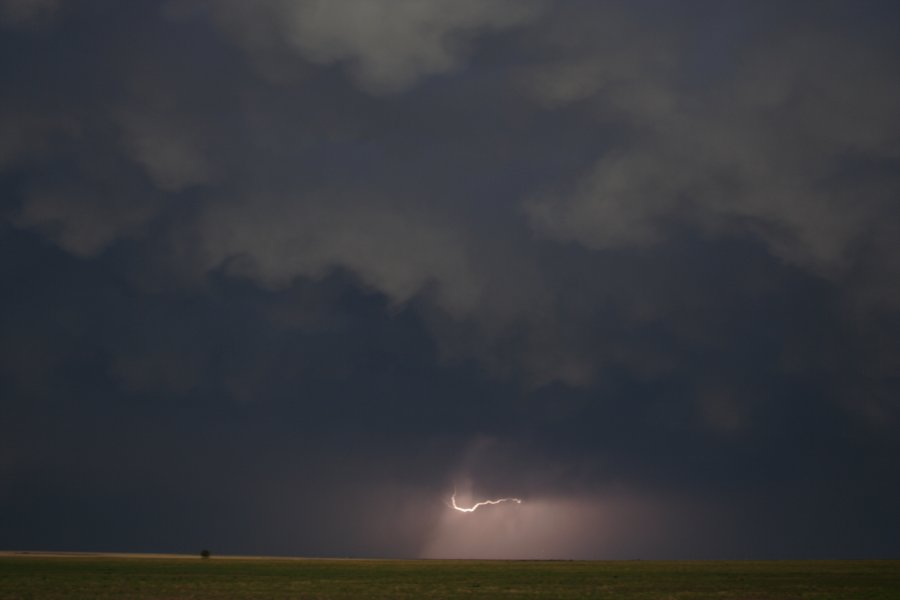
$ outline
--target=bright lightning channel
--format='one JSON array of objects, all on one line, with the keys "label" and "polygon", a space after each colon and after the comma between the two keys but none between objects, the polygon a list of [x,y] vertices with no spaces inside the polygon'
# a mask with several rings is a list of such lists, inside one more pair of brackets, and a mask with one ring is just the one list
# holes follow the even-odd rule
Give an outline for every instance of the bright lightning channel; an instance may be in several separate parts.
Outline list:
[{"label": "bright lightning channel", "polygon": [[493,500],[488,500],[476,503],[472,506],[467,508],[458,506],[455,499],[455,491],[451,497],[451,504],[454,509],[461,512],[468,513],[476,511],[479,507],[487,505],[494,505],[506,502],[514,502],[518,504],[522,504],[522,500],[517,498],[504,498]]}]

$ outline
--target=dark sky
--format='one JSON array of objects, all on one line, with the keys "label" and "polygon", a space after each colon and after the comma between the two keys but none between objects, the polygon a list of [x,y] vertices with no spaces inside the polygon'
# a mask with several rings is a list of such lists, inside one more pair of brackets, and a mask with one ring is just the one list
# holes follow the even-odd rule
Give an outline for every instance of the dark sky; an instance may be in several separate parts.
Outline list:
[{"label": "dark sky", "polygon": [[[900,24],[900,7],[892,1],[625,0],[0,0],[0,548],[338,556],[609,558],[900,558]],[[454,489],[461,503],[510,496],[522,499],[461,514],[447,506]]]}]

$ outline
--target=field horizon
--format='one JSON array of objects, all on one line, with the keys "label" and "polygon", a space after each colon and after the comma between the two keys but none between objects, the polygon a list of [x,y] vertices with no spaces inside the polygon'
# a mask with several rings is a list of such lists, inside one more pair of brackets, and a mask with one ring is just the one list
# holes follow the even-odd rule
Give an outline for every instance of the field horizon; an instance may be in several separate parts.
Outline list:
[{"label": "field horizon", "polygon": [[231,556],[225,555],[204,559],[198,554],[122,553],[48,551],[0,551],[0,599],[25,598],[259,598],[518,598],[593,598],[702,600],[709,598],[752,598],[756,600],[776,600],[792,598],[833,599],[848,598],[882,600],[898,597],[900,590],[900,560],[592,560],[410,559]]},{"label": "field horizon", "polygon": [[[371,561],[427,561],[432,562],[455,561],[502,562],[558,562],[613,563],[647,562],[664,563],[729,562],[740,563],[745,562],[772,563],[793,562],[798,563],[811,562],[900,562],[900,557],[887,556],[882,557],[778,558],[639,558],[506,558],[452,557],[387,556],[292,555],[288,554],[220,554],[211,552],[208,558],[243,560],[348,560]],[[201,550],[192,553],[184,552],[134,552],[110,550],[25,550],[0,550],[0,557],[24,556],[47,557],[81,557],[202,559]]]}]

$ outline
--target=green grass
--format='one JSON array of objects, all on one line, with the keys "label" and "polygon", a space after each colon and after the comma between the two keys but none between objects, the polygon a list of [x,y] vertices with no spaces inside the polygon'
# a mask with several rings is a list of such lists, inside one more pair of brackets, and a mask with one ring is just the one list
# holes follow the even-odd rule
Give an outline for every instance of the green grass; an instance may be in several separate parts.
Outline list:
[{"label": "green grass", "polygon": [[556,599],[595,598],[672,600],[869,599],[895,600],[900,598],[900,561],[659,562],[653,561],[615,562],[447,561],[275,559],[140,557],[116,556],[0,556],[0,599],[176,599],[271,599],[538,598]]}]

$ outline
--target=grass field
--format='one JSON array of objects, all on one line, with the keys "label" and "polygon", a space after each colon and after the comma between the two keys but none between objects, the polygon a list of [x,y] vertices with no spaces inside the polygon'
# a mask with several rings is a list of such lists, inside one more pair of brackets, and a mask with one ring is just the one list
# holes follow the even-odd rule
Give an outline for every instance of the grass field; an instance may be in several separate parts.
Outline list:
[{"label": "grass field", "polygon": [[765,600],[772,599],[897,600],[900,596],[900,561],[722,562],[664,562],[648,561],[612,562],[450,561],[273,559],[125,556],[53,556],[8,554],[0,557],[0,599],[176,599],[283,599],[528,598],[571,599],[575,598]]}]

